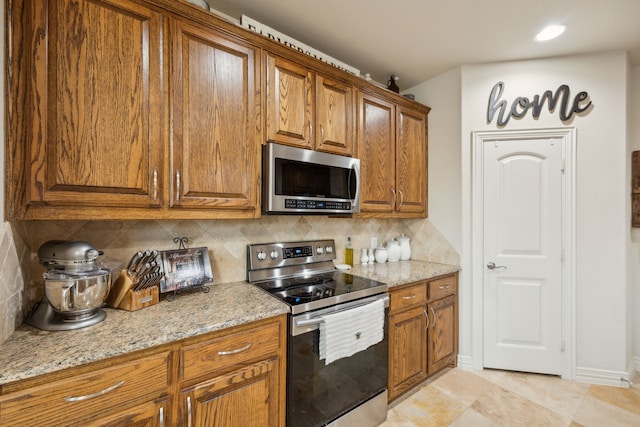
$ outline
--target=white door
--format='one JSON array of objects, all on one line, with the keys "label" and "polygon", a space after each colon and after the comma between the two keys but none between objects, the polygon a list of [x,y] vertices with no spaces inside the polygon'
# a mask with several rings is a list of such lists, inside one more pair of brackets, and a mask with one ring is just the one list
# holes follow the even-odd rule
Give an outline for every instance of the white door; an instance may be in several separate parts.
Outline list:
[{"label": "white door", "polygon": [[563,249],[562,226],[563,151],[561,138],[526,138],[506,140],[484,140],[483,145],[483,217],[484,307],[484,367],[551,374],[563,374],[562,299],[562,265]]}]

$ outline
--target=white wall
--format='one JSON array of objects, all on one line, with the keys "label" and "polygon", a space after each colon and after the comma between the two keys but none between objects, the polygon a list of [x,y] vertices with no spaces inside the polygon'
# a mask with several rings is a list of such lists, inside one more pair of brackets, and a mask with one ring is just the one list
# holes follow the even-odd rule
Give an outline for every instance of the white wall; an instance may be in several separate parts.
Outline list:
[{"label": "white wall", "polygon": [[[594,106],[587,114],[574,117],[568,124],[561,121],[557,110],[551,114],[546,108],[536,120],[528,113],[522,120],[511,119],[506,129],[552,128],[570,126],[577,130],[576,307],[576,372],[593,372],[614,378],[629,371],[630,354],[640,355],[640,315],[630,311],[640,306],[640,290],[637,284],[640,277],[640,231],[629,232],[630,183],[628,178],[630,153],[628,143],[640,150],[640,120],[631,127],[632,115],[627,116],[629,97],[629,68],[625,52],[610,53],[516,62],[467,66],[444,74],[408,90],[416,95],[416,99],[432,107],[429,123],[429,168],[436,169],[430,175],[430,217],[455,247],[462,247],[460,309],[460,360],[471,367],[473,359],[471,257],[471,210],[470,199],[471,169],[471,131],[497,130],[496,120],[487,124],[486,113],[491,88],[499,81],[505,81],[505,90],[502,98],[510,103],[518,96],[532,97],[565,84],[570,87],[572,99],[580,91],[587,91]],[[632,77],[635,101],[640,104],[638,67]],[[459,93],[461,101],[457,109],[453,102]],[[640,106],[636,104],[634,108],[636,118]],[[634,296],[635,304],[627,302]],[[460,177],[450,177],[458,172]]]},{"label": "white wall", "polygon": [[[414,95],[417,101],[431,107],[428,123],[428,194],[429,220],[451,244],[458,253],[462,253],[463,236],[462,229],[462,184],[460,130],[462,126],[460,113],[461,105],[461,68],[456,68],[405,91]],[[467,298],[459,298],[459,311],[460,333],[471,330],[471,301]],[[461,365],[466,365],[470,362],[463,361],[471,354],[470,339],[461,339],[459,343],[459,352],[462,356]],[[459,275],[462,282],[466,272],[463,267]]]},{"label": "white wall", "polygon": [[460,113],[461,94],[460,89],[460,67],[429,80],[406,91],[414,94],[417,101],[428,106],[438,106],[429,113],[428,128],[428,181],[429,185],[428,197],[429,219],[459,253],[462,248],[461,213],[461,199],[460,195],[461,179],[460,162],[461,148],[459,142],[459,134],[461,126]]},{"label": "white wall", "polygon": [[[632,228],[631,233],[631,248],[629,257],[631,268],[631,286],[632,298],[630,298],[630,310],[632,314],[633,329],[632,333],[633,347],[632,353],[635,357],[635,367],[636,371],[640,371],[640,228]],[[630,105],[629,123],[630,127],[630,151],[640,150],[640,66],[636,66],[632,69],[631,76]]]}]

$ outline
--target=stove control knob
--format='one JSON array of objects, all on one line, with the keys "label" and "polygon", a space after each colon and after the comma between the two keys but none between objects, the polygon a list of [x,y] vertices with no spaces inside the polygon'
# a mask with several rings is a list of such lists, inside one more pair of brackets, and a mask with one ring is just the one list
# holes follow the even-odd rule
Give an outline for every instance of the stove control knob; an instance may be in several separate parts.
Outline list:
[{"label": "stove control knob", "polygon": [[333,247],[329,246],[328,245],[325,249],[326,253],[327,253],[329,254],[333,252]]},{"label": "stove control knob", "polygon": [[318,254],[323,254],[324,252],[324,251],[323,247],[317,247],[316,252]]},{"label": "stove control knob", "polygon": [[274,250],[272,251],[271,251],[270,255],[271,259],[275,259],[274,260],[278,258],[278,252]]},{"label": "stove control knob", "polygon": [[266,252],[262,251],[259,251],[257,254],[258,261],[259,260],[265,260],[266,258]]}]

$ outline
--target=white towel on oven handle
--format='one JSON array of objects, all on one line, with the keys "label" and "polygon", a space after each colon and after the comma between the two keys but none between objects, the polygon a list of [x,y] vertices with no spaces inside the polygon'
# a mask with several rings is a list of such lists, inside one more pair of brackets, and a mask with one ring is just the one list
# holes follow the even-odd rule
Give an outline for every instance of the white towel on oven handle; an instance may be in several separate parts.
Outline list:
[{"label": "white towel on oven handle", "polygon": [[353,308],[322,316],[323,320],[320,324],[319,352],[321,361],[323,358],[327,365],[338,359],[351,356],[381,341],[384,336],[384,300],[380,299],[374,302]]}]

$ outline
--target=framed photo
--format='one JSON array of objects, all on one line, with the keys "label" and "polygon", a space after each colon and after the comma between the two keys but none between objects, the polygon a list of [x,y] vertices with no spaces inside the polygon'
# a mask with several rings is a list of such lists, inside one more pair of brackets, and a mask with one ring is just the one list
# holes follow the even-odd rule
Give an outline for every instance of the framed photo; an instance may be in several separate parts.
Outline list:
[{"label": "framed photo", "polygon": [[207,247],[191,248],[162,251],[160,252],[165,278],[164,283],[161,282],[160,290],[162,293],[176,291],[201,286],[205,283],[212,282],[213,278]]}]

